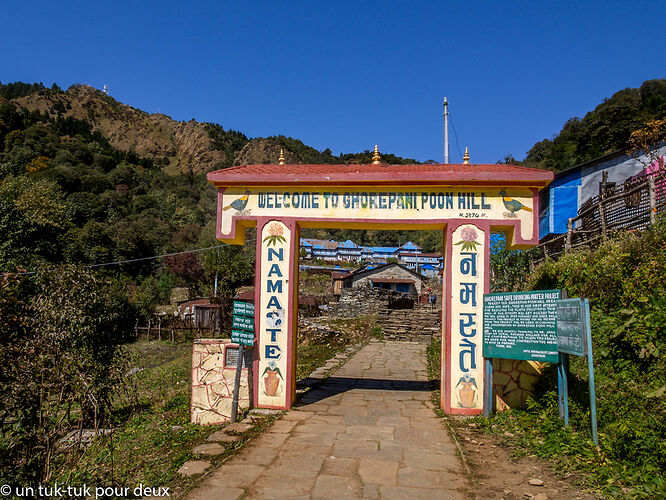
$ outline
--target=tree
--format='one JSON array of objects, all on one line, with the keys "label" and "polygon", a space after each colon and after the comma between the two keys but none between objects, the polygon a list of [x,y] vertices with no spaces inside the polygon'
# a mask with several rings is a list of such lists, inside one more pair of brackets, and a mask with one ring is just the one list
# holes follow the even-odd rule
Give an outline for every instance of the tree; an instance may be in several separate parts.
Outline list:
[{"label": "tree", "polygon": [[[204,269],[207,283],[213,283],[217,275],[218,284],[216,301],[220,304],[222,314],[221,320],[223,329],[229,325],[231,316],[231,304],[233,297],[240,286],[253,283],[254,270],[255,247],[251,244],[242,246],[232,245],[224,245],[217,249],[207,251],[200,254],[200,260]],[[220,243],[215,238],[215,221],[212,221],[204,227],[198,243],[199,248],[210,247]]]},{"label": "tree", "polygon": [[520,291],[524,285],[530,270],[529,265],[529,255],[527,251],[519,250],[509,250],[506,246],[506,236],[499,233],[492,233],[490,240],[490,284],[492,292],[505,292]]},{"label": "tree", "polygon": [[59,238],[66,230],[70,222],[68,208],[58,185],[45,179],[34,181],[25,175],[17,177],[8,177],[0,185],[0,270],[9,270],[10,266],[27,265],[38,257],[55,258],[60,256]]},{"label": "tree", "polygon": [[[657,153],[656,147],[666,140],[666,119],[650,121],[643,127],[631,133],[628,143],[627,153],[642,162],[646,167],[656,161],[660,161],[660,157]],[[647,157],[647,160],[642,160],[643,155]]]},{"label": "tree", "polygon": [[111,285],[89,270],[72,266],[62,266],[49,270],[41,269],[34,275],[21,279],[4,276],[0,280],[0,370],[0,423],[12,422],[12,431],[4,434],[0,444],[0,468],[11,482],[31,484],[48,481],[52,473],[51,465],[57,441],[69,430],[100,427],[108,423],[114,391],[121,384],[126,370],[121,344],[126,342],[133,314],[122,287]]},{"label": "tree", "polygon": [[27,172],[32,173],[38,172],[45,169],[49,167],[49,158],[42,156],[38,156],[40,157],[35,158],[28,163],[25,168]]}]

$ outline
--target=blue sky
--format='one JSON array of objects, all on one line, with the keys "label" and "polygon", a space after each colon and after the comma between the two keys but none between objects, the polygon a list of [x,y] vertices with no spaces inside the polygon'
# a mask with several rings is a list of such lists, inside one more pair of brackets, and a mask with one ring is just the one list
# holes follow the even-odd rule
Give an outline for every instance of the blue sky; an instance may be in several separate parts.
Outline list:
[{"label": "blue sky", "polygon": [[[639,86],[644,80],[666,77],[663,32],[666,1],[546,2],[408,2],[382,1],[232,2],[168,1],[58,2],[5,0],[0,33],[0,81],[57,82],[63,89],[74,83],[84,83],[100,88],[107,83],[113,98],[152,113],[159,111],[179,120],[212,121],[254,137],[285,134],[321,150],[329,146],[334,153],[362,151],[379,144],[381,150],[420,160],[442,160],[442,98],[447,95],[460,149],[469,146],[473,163],[495,162],[509,152],[521,159],[536,141],[555,135],[570,116],[582,116],[619,89]],[[461,161],[452,133],[451,162]]]}]

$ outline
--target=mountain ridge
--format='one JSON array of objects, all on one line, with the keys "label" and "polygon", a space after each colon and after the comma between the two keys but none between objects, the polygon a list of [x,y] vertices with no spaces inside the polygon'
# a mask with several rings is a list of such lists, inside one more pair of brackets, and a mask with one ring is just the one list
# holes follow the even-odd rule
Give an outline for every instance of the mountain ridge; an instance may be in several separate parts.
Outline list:
[{"label": "mountain ridge", "polygon": [[[5,85],[5,93],[14,104],[31,112],[84,121],[103,136],[112,147],[150,159],[170,173],[185,172],[202,173],[235,165],[248,164],[275,163],[279,156],[280,149],[284,149],[287,162],[295,163],[365,163],[370,161],[372,154],[369,150],[336,156],[328,148],[321,152],[306,145],[300,140],[284,136],[249,138],[242,133],[231,129],[225,129],[219,124],[194,121],[178,121],[163,113],[152,114],[119,101],[99,90],[86,85],[76,84],[64,92],[55,84],[49,89],[40,84],[17,83]],[[416,164],[421,162],[388,154],[381,154],[386,163]]]}]

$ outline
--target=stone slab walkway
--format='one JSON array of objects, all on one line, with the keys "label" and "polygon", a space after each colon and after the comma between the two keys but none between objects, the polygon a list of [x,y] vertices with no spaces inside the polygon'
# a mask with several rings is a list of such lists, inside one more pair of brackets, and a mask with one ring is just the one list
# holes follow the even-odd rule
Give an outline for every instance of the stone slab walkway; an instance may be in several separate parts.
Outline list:
[{"label": "stone slab walkway", "polygon": [[205,478],[187,498],[193,500],[202,499],[271,498],[336,499],[346,498],[445,499],[463,499],[466,482],[461,462],[443,424],[434,413],[425,368],[425,346],[417,343],[397,342],[371,342],[319,386],[304,395],[298,405],[238,455]]}]

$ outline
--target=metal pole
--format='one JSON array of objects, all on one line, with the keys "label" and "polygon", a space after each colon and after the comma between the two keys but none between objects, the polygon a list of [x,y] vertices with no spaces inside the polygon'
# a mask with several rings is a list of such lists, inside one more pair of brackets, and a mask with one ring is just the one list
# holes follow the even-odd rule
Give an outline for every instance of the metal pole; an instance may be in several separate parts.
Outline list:
[{"label": "metal pole", "polygon": [[484,402],[483,407],[483,417],[487,419],[491,416],[493,407],[493,389],[492,385],[493,377],[493,373],[492,358],[486,358],[484,365],[484,379],[483,398]]},{"label": "metal pole", "polygon": [[449,116],[448,107],[448,102],[447,97],[444,97],[443,105],[444,109],[444,114],[443,112],[444,120],[444,164],[449,164],[449,146],[448,123],[448,114]]},{"label": "metal pole", "polygon": [[559,414],[560,418],[563,418],[565,428],[568,427],[569,420],[568,399],[568,367],[569,361],[568,354],[563,353],[559,353],[558,374],[558,387],[559,409]]},{"label": "metal pole", "polygon": [[[557,380],[558,378],[558,403],[559,417],[565,421],[565,427],[567,427],[568,421],[568,389],[567,385],[568,383],[565,365],[566,362],[562,353],[558,353]],[[566,289],[562,289],[560,293],[560,299],[568,299],[568,293]]]},{"label": "metal pole", "polygon": [[238,404],[240,388],[241,374],[243,361],[243,357],[244,347],[241,343],[238,350],[238,357],[235,378],[231,412],[231,423],[236,422],[237,418],[238,408]]},{"label": "metal pole", "polygon": [[588,370],[589,376],[589,385],[590,405],[591,419],[592,435],[594,444],[598,446],[597,418],[596,411],[595,385],[594,378],[593,355],[592,349],[590,315],[589,302],[589,299],[584,299],[585,319],[586,326]]}]

